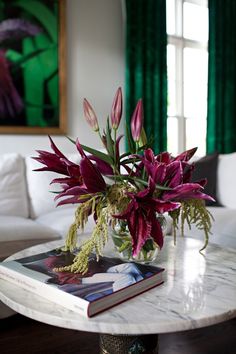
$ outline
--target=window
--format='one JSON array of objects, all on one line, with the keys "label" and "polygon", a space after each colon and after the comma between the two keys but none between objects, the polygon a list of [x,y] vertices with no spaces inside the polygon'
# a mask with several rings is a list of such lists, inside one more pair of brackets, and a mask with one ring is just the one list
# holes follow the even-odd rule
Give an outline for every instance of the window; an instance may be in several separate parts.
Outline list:
[{"label": "window", "polygon": [[166,0],[167,8],[167,32],[168,36],[167,59],[168,81],[168,116],[167,127],[168,139],[167,143],[168,149],[174,155],[186,149],[198,146],[197,156],[204,155],[206,150],[206,128],[207,106],[207,88],[208,66],[208,13],[207,0]]}]

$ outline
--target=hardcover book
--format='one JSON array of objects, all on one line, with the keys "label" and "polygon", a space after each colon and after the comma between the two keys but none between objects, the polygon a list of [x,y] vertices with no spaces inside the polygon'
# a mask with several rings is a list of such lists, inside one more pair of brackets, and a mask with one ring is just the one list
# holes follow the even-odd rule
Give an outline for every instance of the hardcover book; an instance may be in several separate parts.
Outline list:
[{"label": "hardcover book", "polygon": [[89,259],[89,271],[84,275],[67,272],[59,272],[55,268],[62,267],[71,264],[76,253],[65,252],[60,249],[55,249],[48,252],[35,255],[11,261],[2,262],[0,265],[0,278],[7,280],[16,284],[23,288],[88,317],[92,316],[116,305],[163,283],[163,268],[130,262],[126,263],[117,258],[101,257],[97,260],[95,255],[91,255]]}]

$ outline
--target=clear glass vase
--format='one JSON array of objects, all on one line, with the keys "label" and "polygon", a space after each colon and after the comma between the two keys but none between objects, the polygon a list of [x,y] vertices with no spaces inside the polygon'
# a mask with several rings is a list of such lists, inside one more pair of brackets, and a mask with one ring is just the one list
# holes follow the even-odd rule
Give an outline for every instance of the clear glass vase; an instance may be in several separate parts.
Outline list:
[{"label": "clear glass vase", "polygon": [[[135,256],[132,255],[132,241],[130,233],[128,227],[127,222],[123,220],[117,220],[116,224],[111,230],[111,236],[114,244],[115,250],[118,255],[122,260],[127,261],[132,261],[144,264],[148,264],[155,261],[160,251],[158,246],[151,236],[145,243],[138,254]],[[157,215],[158,220],[161,224],[163,231],[163,236],[166,226],[166,221],[164,215]]]}]

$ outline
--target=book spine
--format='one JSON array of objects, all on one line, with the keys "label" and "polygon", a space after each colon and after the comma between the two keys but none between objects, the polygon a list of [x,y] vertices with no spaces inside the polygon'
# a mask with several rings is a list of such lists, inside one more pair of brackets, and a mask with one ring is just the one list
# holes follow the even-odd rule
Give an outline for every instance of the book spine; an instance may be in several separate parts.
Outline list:
[{"label": "book spine", "polygon": [[1,265],[0,266],[0,278],[1,278],[17,285],[23,289],[27,290],[64,307],[87,317],[88,317],[88,313],[89,303],[86,301],[80,298],[65,292],[55,287],[23,274]]}]

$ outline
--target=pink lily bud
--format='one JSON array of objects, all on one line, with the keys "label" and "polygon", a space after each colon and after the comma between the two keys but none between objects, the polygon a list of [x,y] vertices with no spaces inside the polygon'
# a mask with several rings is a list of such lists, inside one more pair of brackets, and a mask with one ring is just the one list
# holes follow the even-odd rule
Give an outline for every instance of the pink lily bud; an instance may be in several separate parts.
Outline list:
[{"label": "pink lily bud", "polygon": [[112,106],[111,114],[111,118],[112,128],[116,130],[118,127],[119,126],[122,114],[122,92],[120,87],[119,87],[114,98]]},{"label": "pink lily bud", "polygon": [[89,102],[85,99],[84,99],[83,103],[84,113],[86,120],[91,127],[96,133],[99,129],[97,118],[95,113],[92,107]]},{"label": "pink lily bud", "polygon": [[140,99],[137,104],[132,117],[131,122],[131,131],[133,139],[136,142],[138,142],[140,138],[143,125],[143,108],[142,99]]}]

